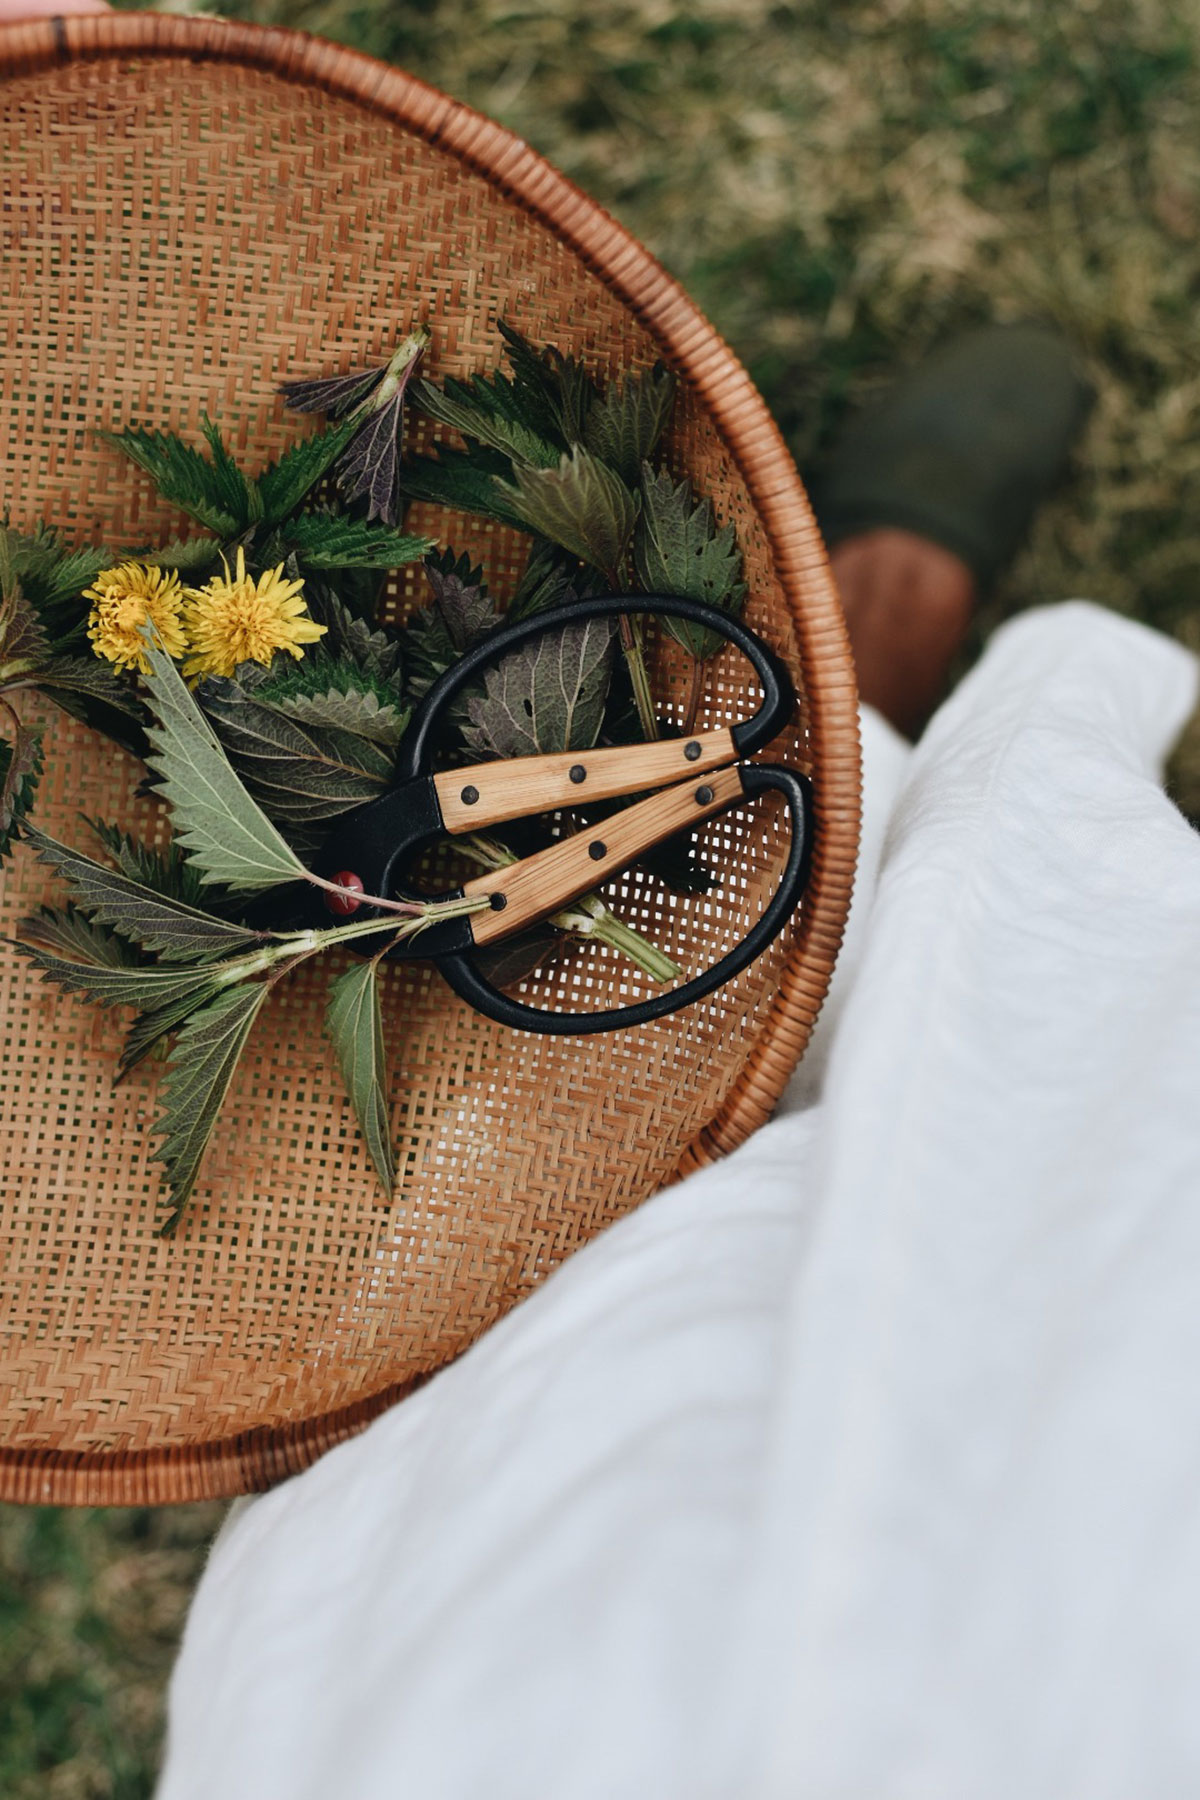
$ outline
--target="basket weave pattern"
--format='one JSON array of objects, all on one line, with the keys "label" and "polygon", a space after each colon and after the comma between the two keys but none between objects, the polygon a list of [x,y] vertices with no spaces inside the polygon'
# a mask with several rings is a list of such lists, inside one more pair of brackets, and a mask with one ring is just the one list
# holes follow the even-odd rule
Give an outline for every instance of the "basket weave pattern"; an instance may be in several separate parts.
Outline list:
[{"label": "basket weave pattern", "polygon": [[[97,423],[195,428],[208,410],[255,468],[294,432],[275,395],[279,376],[372,361],[420,309],[434,329],[434,375],[460,375],[495,360],[498,316],[605,369],[644,368],[661,355],[682,377],[672,459],[738,528],[751,585],[747,616],[790,660],[802,695],[801,726],[778,751],[814,774],[818,829],[810,890],[794,929],[710,1002],[643,1030],[583,1040],[511,1034],[472,1013],[419,963],[390,970],[384,1006],[402,1184],[390,1207],[380,1198],[320,1027],[325,981],[305,968],[273,1000],[251,1038],[180,1237],[157,1239],[153,1073],[111,1085],[120,1038],[109,1015],[64,998],[8,951],[0,957],[0,1225],[5,1253],[0,1495],[88,1503],[183,1499],[259,1488],[300,1467],[462,1350],[561,1259],[670,1178],[729,1150],[768,1117],[820,1009],[845,920],[857,841],[858,773],[853,677],[823,553],[791,462],[743,370],[666,274],[600,210],[500,128],[393,70],[302,36],[210,22],[126,15],[10,28],[0,39],[6,285],[2,375],[7,438],[1,502],[17,526],[60,520],[81,540],[158,542],[184,525],[92,432]],[[768,900],[784,851],[785,819],[759,806],[712,823],[704,853],[723,881],[713,898],[682,898],[636,872],[612,888],[613,904],[695,972],[740,938]],[[139,769],[80,725],[56,722],[37,817],[54,834],[84,844],[80,812],[162,836],[160,809],[134,795]],[[602,949],[582,946],[535,978],[538,1005],[611,1006],[643,995],[642,977]],[[419,508],[409,522],[481,560],[496,592],[512,591],[525,541],[498,526]],[[754,709],[745,666],[728,654],[711,667],[701,724],[732,722]],[[49,875],[22,850],[4,875],[3,931],[49,895]],[[410,570],[387,597],[396,619],[423,597]]]}]

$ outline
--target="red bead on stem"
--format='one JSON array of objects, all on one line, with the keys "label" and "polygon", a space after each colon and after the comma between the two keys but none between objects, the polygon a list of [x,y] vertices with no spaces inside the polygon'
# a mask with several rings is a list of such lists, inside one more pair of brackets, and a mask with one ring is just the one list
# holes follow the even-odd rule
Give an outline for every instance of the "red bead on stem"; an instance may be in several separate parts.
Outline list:
[{"label": "red bead on stem", "polygon": [[332,877],[334,884],[344,892],[338,894],[327,892],[325,898],[326,907],[332,913],[339,916],[348,916],[357,911],[361,903],[359,898],[365,891],[363,880],[353,871],[342,871]]}]

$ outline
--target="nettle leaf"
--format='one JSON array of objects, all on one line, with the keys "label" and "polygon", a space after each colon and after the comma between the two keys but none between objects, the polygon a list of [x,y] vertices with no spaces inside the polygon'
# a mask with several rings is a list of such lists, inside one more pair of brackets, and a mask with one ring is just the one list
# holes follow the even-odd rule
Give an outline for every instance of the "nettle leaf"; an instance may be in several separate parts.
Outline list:
[{"label": "nettle leaf", "polygon": [[193,1190],[207,1146],[245,1044],[269,990],[269,983],[259,982],[221,993],[188,1018],[176,1040],[161,1093],[166,1103],[153,1130],[163,1139],[154,1156],[166,1167],[168,1184],[174,1208],[162,1231],[169,1235],[179,1224]]},{"label": "nettle leaf", "polygon": [[263,519],[263,504],[257,482],[246,475],[229,452],[219,427],[204,413],[201,417],[201,429],[210,449],[214,474],[220,484],[229,512],[244,519],[247,526]]},{"label": "nettle leaf", "polygon": [[411,715],[409,711],[381,702],[372,690],[331,688],[320,694],[298,694],[271,701],[272,706],[278,711],[316,732],[332,730],[351,734],[390,749],[398,744]]},{"label": "nettle leaf", "polygon": [[[9,530],[3,533],[0,548],[0,574],[6,594],[16,580],[50,637],[57,639],[74,630],[81,630],[86,610],[79,601],[83,589],[92,583],[100,571],[116,560],[106,548],[89,546],[66,548],[57,529],[40,525],[32,535]],[[3,577],[3,568],[9,569],[8,578]]]},{"label": "nettle leaf", "polygon": [[615,470],[630,490],[638,488],[643,463],[651,458],[669,421],[677,385],[674,375],[661,363],[645,374],[630,374],[620,384],[612,383],[603,399],[592,405],[587,420],[584,441],[588,450]]},{"label": "nettle leaf", "polygon": [[165,1039],[181,1025],[183,1021],[223,990],[215,986],[209,991],[185,995],[171,1003],[138,1014],[128,1031],[118,1061],[118,1071],[114,1082],[119,1082],[163,1043]]},{"label": "nettle leaf", "polygon": [[93,656],[60,656],[47,661],[36,671],[36,684],[56,701],[63,692],[97,702],[140,722],[147,716],[131,683],[117,675],[111,667]]},{"label": "nettle leaf", "polygon": [[[676,485],[666,471],[655,474],[646,468],[642,488],[642,505],[634,540],[634,563],[638,579],[645,592],[682,596],[738,613],[748,588],[742,578],[742,559],[732,523],[717,529],[709,500],[693,502],[691,485],[686,479]],[[666,627],[697,661],[706,659],[724,646],[725,640],[716,633],[682,620],[663,619]]]},{"label": "nettle leaf", "polygon": [[602,593],[607,585],[603,576],[545,539],[535,539],[524,570],[506,613],[508,620],[514,621],[555,606],[567,604]]},{"label": "nettle leaf", "polygon": [[317,621],[326,625],[328,634],[320,649],[326,654],[318,658],[314,650],[298,662],[289,658],[289,691],[296,691],[293,679],[315,668],[339,667],[344,671],[347,662],[363,675],[385,687],[400,688],[401,637],[387,628],[374,626],[370,619],[356,612],[325,582],[319,578],[307,580],[305,590],[310,612]]},{"label": "nettle leaf", "polygon": [[281,538],[306,567],[316,569],[363,568],[389,570],[421,558],[433,547],[433,540],[403,533],[386,524],[377,524],[332,513],[312,512],[288,520],[281,528]]},{"label": "nettle leaf", "polygon": [[468,722],[461,735],[467,748],[483,756],[515,757],[591,748],[599,735],[611,674],[615,627],[608,621],[593,621],[549,632],[506,656],[484,676],[483,693],[472,695],[467,702]]},{"label": "nettle leaf", "polygon": [[562,452],[560,444],[547,441],[523,418],[517,391],[502,375],[476,376],[466,383],[447,378],[442,389],[425,380],[414,384],[413,401],[426,415],[501,453],[517,463],[546,468],[556,467]]},{"label": "nettle leaf", "polygon": [[101,923],[112,926],[145,949],[158,951],[166,962],[201,959],[249,947],[259,941],[259,934],[249,928],[198,909],[118,870],[110,869],[27,824],[23,833],[41,861],[68,883],[75,906]]},{"label": "nettle leaf", "polygon": [[404,420],[403,408],[409,384],[419,368],[431,337],[428,327],[418,326],[398,343],[386,366],[314,382],[288,382],[281,389],[291,406],[300,410],[318,410],[353,423],[354,428],[336,466],[338,483],[347,500],[366,500],[368,520],[381,519],[394,526],[398,515],[398,475]]},{"label": "nettle leaf", "polygon": [[563,354],[555,347],[537,348],[509,323],[500,320],[499,327],[518,388],[540,397],[561,437],[564,447],[583,442],[591,406],[599,399],[598,389],[581,361]]},{"label": "nettle leaf", "polygon": [[363,736],[340,730],[311,730],[230,678],[206,680],[199,691],[206,712],[233,766],[267,816],[307,846],[314,840],[309,830],[386,791],[392,781],[395,759],[388,748]]},{"label": "nettle leaf", "polygon": [[228,471],[231,460],[226,456],[219,466],[176,435],[131,427],[119,432],[101,432],[101,436],[118,448],[151,477],[163,498],[174,504],[224,539],[236,535],[252,523],[249,493],[243,477],[240,490]]},{"label": "nettle leaf", "polygon": [[93,962],[83,963],[60,956],[36,944],[19,942],[17,947],[39,966],[50,979],[68,991],[83,993],[88,999],[106,1006],[128,1005],[145,1010],[173,1004],[190,996],[204,996],[220,990],[224,986],[212,965],[172,966],[145,965],[137,967],[102,965]]},{"label": "nettle leaf", "polygon": [[147,651],[152,673],[146,680],[159,721],[148,730],[151,747],[148,764],[161,778],[161,791],[173,810],[175,835],[206,883],[220,882],[247,893],[302,879],[306,870],[296,854],[247,791],[231,765],[213,729],[200,710],[168,655],[148,642]]},{"label": "nettle leaf", "polygon": [[561,546],[614,581],[633,534],[638,508],[637,500],[615,473],[578,445],[569,456],[564,454],[556,470],[522,468],[515,470],[512,483],[497,483],[503,499],[510,504],[527,529]]},{"label": "nettle leaf", "polygon": [[443,554],[426,558],[425,572],[433,597],[433,604],[454,647],[461,653],[500,621],[497,603],[489,593],[480,567],[472,567],[468,555],[456,557],[449,548]]},{"label": "nettle leaf", "polygon": [[24,917],[18,922],[17,929],[22,941],[60,955],[68,960],[96,967],[140,967],[144,962],[137,950],[108,928],[93,921],[72,904],[63,909],[42,908],[35,914]]},{"label": "nettle leaf", "polygon": [[197,871],[190,866],[173,842],[161,850],[145,844],[113,825],[89,818],[84,820],[116,862],[120,871],[131,880],[161,895],[207,912],[203,903],[207,896]]},{"label": "nettle leaf", "polygon": [[190,574],[208,569],[217,563],[223,546],[220,539],[202,534],[186,539],[173,539],[164,546],[139,553],[138,560],[153,566],[175,570],[181,574]]},{"label": "nettle leaf", "polygon": [[386,1195],[390,1198],[395,1187],[395,1165],[389,1129],[386,1077],[386,1061],[376,961],[366,961],[349,969],[332,982],[325,1022],[348,1093],[375,1168]]},{"label": "nettle leaf", "polygon": [[[0,739],[0,863],[10,850],[18,827],[24,820],[32,803],[42,768],[42,733],[17,720],[12,743]],[[27,835],[32,829],[26,822],[24,828]]]},{"label": "nettle leaf", "polygon": [[345,421],[327,430],[299,440],[288,447],[277,460],[270,463],[257,478],[262,501],[264,519],[269,526],[286,518],[330,469],[349,443],[355,429],[353,422]]},{"label": "nettle leaf", "polygon": [[338,484],[347,501],[366,501],[368,520],[380,519],[393,526],[398,518],[398,476],[404,424],[404,391],[402,387],[387,404],[371,414],[355,431],[338,467]]},{"label": "nettle leaf", "polygon": [[381,385],[386,373],[386,364],[365,369],[355,370],[340,376],[311,379],[290,380],[280,384],[279,391],[291,409],[302,412],[319,412],[334,420],[343,419],[356,407],[366,400]]},{"label": "nettle leaf", "polygon": [[146,755],[146,741],[143,728],[148,716],[129,677],[117,674],[110,666],[91,655],[76,657],[57,657],[37,670],[34,678],[40,690],[61,710],[108,737],[141,760]]},{"label": "nettle leaf", "polygon": [[441,446],[437,457],[415,457],[406,462],[400,471],[399,490],[408,498],[464,512],[483,515],[520,529],[528,529],[501,492],[501,482],[512,474],[512,464],[508,458],[480,444],[469,444],[466,450],[460,451]]}]

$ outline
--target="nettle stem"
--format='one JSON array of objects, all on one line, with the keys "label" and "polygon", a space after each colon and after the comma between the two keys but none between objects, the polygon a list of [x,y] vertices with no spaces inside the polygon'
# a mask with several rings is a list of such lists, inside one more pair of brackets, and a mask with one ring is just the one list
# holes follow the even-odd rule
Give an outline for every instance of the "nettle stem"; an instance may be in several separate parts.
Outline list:
[{"label": "nettle stem", "polygon": [[[577,937],[592,937],[622,953],[655,982],[666,984],[679,978],[682,972],[673,960],[635,929],[624,922],[593,891],[549,917],[549,922],[559,930]],[[510,866],[518,860],[514,853],[499,841],[474,832],[458,840],[457,847],[482,866],[494,870]]]},{"label": "nettle stem", "polygon": [[632,690],[642,731],[647,742],[657,741],[659,735],[648,673],[645,662],[643,637],[640,620],[623,613],[619,621],[621,645],[630,677]]}]

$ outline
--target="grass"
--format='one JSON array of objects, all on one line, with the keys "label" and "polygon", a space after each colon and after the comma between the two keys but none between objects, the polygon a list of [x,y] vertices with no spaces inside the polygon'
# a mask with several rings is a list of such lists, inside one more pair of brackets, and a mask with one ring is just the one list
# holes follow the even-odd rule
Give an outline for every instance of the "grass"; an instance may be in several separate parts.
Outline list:
[{"label": "grass", "polygon": [[[1067,9],[1036,0],[847,0],[799,5],[768,0],[363,0],[229,0],[230,15],[311,30],[394,61],[512,127],[614,212],[674,271],[747,362],[807,473],[818,470],[842,416],[958,327],[976,319],[1036,316],[1058,322],[1076,344],[1099,397],[1071,479],[1041,515],[1030,543],[983,616],[980,633],[1017,607],[1082,593],[1200,646],[1200,337],[1195,329],[1200,278],[1200,14],[1185,0],[1078,0]],[[3,1673],[17,1698],[0,1729],[0,1792],[9,1800],[146,1795],[150,1791],[163,1684],[184,1601],[218,1510],[192,1507],[163,1513],[54,1514],[0,1509],[5,1568]],[[1200,817],[1200,729],[1177,753],[1171,782],[1184,809]]]}]

